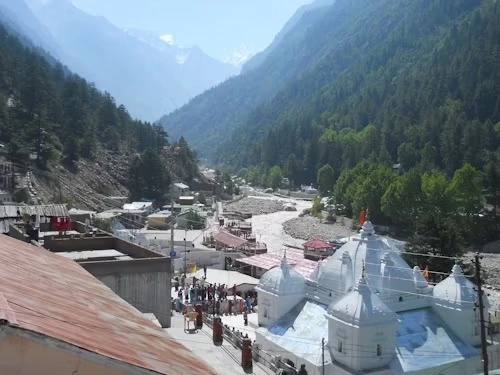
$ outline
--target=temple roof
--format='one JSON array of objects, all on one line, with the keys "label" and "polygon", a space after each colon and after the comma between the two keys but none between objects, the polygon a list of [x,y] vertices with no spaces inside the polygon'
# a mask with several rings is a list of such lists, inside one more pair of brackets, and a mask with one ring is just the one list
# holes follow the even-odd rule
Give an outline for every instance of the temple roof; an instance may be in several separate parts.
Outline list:
[{"label": "temple roof", "polygon": [[418,288],[423,288],[427,286],[425,280],[419,277],[415,278],[414,271],[402,258],[399,250],[390,239],[375,234],[372,222],[366,221],[359,234],[353,237],[330,257],[326,259],[309,278],[318,282],[319,286],[330,291],[335,295],[342,296],[346,290],[346,285],[354,285],[361,275],[363,264],[366,268],[366,282],[373,292],[382,292],[386,295],[394,294],[398,296],[405,293],[416,293]]},{"label": "temple roof", "polygon": [[276,267],[268,271],[261,277],[257,288],[280,296],[289,295],[305,294],[305,281],[303,276],[291,267],[287,260],[285,255],[282,259],[279,267]]},{"label": "temple roof", "polygon": [[[461,267],[457,264],[455,264],[450,275],[434,287],[433,294],[435,298],[435,302],[438,303],[442,302],[445,304],[450,305],[450,304],[472,309],[475,308],[475,304],[477,301],[477,293],[475,289],[475,285],[464,275]],[[484,296],[485,307],[489,307],[489,302],[486,296]]]},{"label": "temple roof", "polygon": [[329,306],[327,311],[330,316],[354,325],[379,324],[386,324],[397,323],[397,314],[392,311],[378,296],[372,293],[368,285],[363,273],[353,290]]}]

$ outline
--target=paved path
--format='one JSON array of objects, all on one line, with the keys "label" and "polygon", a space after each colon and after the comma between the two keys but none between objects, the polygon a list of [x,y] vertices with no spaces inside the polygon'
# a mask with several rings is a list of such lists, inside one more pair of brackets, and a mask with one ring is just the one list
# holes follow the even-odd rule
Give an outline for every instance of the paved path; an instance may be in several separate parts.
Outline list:
[{"label": "paved path", "polygon": [[164,330],[173,338],[186,347],[203,360],[210,366],[216,370],[217,374],[222,375],[246,375],[250,374],[259,375],[270,375],[274,374],[271,370],[258,363],[253,363],[253,372],[248,373],[243,370],[241,366],[241,351],[226,341],[220,346],[214,346],[212,339],[212,332],[211,328],[204,324],[203,328],[195,333],[191,334],[184,332],[184,323],[183,316],[178,313],[174,313],[171,328]]}]

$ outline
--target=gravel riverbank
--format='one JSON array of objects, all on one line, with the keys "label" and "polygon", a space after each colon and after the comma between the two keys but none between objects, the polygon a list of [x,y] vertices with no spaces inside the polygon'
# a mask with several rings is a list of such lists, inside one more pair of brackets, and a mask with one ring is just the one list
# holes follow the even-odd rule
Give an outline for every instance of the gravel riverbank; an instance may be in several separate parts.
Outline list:
[{"label": "gravel riverbank", "polygon": [[304,216],[291,219],[285,222],[283,226],[285,232],[292,237],[307,240],[317,238],[325,240],[330,240],[334,239],[338,236],[347,237],[355,233],[351,230],[352,220],[347,218],[339,218],[337,222],[333,224],[329,224],[321,223],[319,219],[311,216]]},{"label": "gravel riverbank", "polygon": [[278,212],[284,210],[284,202],[279,200],[269,199],[261,199],[254,197],[245,197],[237,201],[230,203],[224,205],[224,210],[228,211],[244,213],[248,213],[253,215],[268,214]]}]

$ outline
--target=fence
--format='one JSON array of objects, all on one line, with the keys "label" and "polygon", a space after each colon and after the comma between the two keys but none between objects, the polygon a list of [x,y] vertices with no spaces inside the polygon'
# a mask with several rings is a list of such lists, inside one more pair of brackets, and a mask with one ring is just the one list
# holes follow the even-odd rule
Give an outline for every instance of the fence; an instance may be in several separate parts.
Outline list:
[{"label": "fence", "polygon": [[[273,355],[261,349],[259,344],[252,342],[252,357],[254,362],[260,363],[274,372],[276,372],[281,369],[281,373],[285,375],[297,374],[297,370],[285,362],[281,357]],[[244,334],[233,327],[232,328],[224,324],[222,332],[224,339],[238,349],[242,349],[243,339],[248,338],[248,334]],[[213,327],[213,317],[209,314],[203,314],[203,321],[208,327]]]}]

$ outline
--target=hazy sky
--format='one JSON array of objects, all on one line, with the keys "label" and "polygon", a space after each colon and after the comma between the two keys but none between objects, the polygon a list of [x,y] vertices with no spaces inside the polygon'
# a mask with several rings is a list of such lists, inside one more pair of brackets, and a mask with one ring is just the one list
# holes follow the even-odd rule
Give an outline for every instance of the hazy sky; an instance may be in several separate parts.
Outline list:
[{"label": "hazy sky", "polygon": [[207,54],[222,60],[228,57],[241,47],[245,46],[253,53],[263,50],[272,40],[286,22],[300,6],[312,2],[312,0],[73,0],[74,4],[91,14],[104,16],[119,28],[131,28],[152,31],[162,35],[168,35],[167,40],[171,36],[175,43],[188,46],[198,44]]}]

